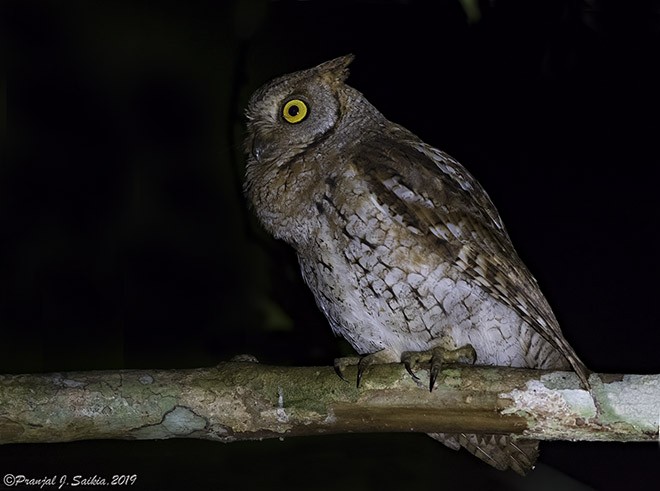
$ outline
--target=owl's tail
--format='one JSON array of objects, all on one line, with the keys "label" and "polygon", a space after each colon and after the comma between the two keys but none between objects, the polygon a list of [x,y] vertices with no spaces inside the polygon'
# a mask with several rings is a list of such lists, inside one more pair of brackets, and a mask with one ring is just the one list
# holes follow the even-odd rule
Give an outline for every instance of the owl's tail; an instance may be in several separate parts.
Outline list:
[{"label": "owl's tail", "polygon": [[509,435],[489,435],[432,433],[428,435],[457,451],[462,447],[485,462],[500,470],[510,469],[523,476],[532,469],[539,454],[539,442],[532,440],[513,440]]}]

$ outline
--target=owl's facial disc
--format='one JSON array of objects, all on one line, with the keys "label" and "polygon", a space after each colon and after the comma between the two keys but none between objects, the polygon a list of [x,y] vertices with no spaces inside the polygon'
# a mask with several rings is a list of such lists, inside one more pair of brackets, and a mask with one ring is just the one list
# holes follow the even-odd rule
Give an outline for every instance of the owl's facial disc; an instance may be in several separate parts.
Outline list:
[{"label": "owl's facial disc", "polygon": [[246,140],[246,149],[255,161],[264,164],[272,163],[282,165],[321,141],[339,133],[334,130],[341,118],[341,94],[346,88],[342,81],[347,73],[345,60],[338,67],[324,65],[280,78],[264,86],[253,95],[248,105],[247,117],[249,134]]}]

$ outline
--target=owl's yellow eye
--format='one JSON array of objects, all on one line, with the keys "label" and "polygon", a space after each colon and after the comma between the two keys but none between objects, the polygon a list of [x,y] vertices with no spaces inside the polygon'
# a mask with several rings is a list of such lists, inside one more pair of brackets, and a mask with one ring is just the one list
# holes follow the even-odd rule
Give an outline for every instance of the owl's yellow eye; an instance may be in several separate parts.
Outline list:
[{"label": "owl's yellow eye", "polygon": [[285,104],[283,108],[283,116],[286,121],[293,124],[298,123],[305,119],[307,115],[308,111],[308,107],[302,100],[298,99],[292,99]]}]

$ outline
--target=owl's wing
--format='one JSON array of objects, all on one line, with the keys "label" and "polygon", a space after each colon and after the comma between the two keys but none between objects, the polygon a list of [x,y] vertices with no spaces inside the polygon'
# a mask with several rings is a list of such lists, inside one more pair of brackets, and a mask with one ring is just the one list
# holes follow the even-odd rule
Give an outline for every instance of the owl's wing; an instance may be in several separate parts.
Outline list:
[{"label": "owl's wing", "polygon": [[477,283],[488,293],[514,310],[548,342],[566,357],[586,387],[588,387],[588,371],[563,336],[556,318],[536,281],[517,254],[495,207],[481,185],[456,161],[446,154],[425,144],[404,129],[395,127],[395,139],[377,135],[363,140],[354,161],[361,169],[375,197],[414,233],[431,237],[454,258],[454,263],[467,276]]}]

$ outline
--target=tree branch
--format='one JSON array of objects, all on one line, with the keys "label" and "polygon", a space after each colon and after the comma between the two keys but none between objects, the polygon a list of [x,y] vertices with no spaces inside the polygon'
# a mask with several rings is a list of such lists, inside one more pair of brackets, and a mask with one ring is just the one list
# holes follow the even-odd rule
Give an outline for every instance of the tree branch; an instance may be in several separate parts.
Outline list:
[{"label": "tree branch", "polygon": [[[581,389],[574,373],[504,368],[450,367],[442,371],[436,388],[431,394],[426,388],[428,372],[420,370],[420,382],[415,382],[399,364],[373,366],[365,376],[359,389],[339,379],[330,367],[275,367],[253,363],[227,362],[213,368],[177,370],[132,370],[0,376],[0,443],[55,442],[89,439],[158,439],[180,437],[208,439],[226,442],[249,439],[351,432],[453,432],[510,433],[533,439],[572,440],[649,441],[658,439],[660,396],[660,375],[591,375],[592,393]],[[346,375],[354,380],[355,370],[349,367]]]}]

